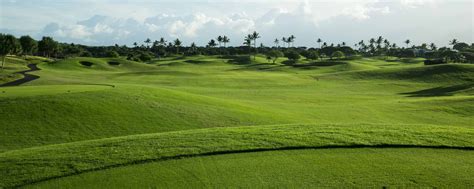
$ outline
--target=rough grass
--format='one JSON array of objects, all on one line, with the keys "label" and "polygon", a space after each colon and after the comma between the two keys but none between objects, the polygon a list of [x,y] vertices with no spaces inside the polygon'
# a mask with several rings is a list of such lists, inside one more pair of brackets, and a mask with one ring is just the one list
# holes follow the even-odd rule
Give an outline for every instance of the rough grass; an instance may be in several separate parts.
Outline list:
[{"label": "rough grass", "polygon": [[5,152],[0,154],[0,171],[3,175],[0,186],[5,187],[17,186],[89,171],[113,167],[166,159],[207,154],[215,154],[235,152],[283,149],[314,148],[347,147],[361,146],[368,147],[388,147],[392,146],[413,147],[452,148],[470,149],[474,148],[474,129],[468,128],[418,125],[287,125],[277,126],[243,127],[235,128],[217,128],[131,136],[54,145]]}]

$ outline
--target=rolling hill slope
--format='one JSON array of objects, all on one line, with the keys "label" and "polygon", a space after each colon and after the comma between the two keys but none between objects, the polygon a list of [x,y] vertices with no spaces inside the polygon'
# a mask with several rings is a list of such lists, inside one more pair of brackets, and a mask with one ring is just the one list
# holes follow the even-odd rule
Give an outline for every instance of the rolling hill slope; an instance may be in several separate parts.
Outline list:
[{"label": "rolling hill slope", "polygon": [[[415,156],[413,167],[406,169],[413,171],[423,158],[434,159],[437,150],[451,154],[441,159],[452,169],[470,170],[454,161],[448,161],[452,156],[466,162],[469,169],[472,162],[468,160],[474,147],[474,132],[473,128],[474,100],[473,92],[474,66],[465,64],[453,64],[434,66],[423,66],[418,59],[397,60],[376,58],[369,58],[312,63],[304,60],[295,66],[280,65],[285,59],[279,59],[277,64],[269,64],[261,55],[254,61],[236,57],[194,56],[190,57],[174,57],[142,63],[122,59],[98,58],[71,58],[53,62],[34,60],[42,70],[33,73],[41,78],[20,86],[0,88],[0,157],[1,187],[25,186],[43,181],[54,185],[58,177],[58,183],[75,183],[74,178],[84,174],[94,187],[94,177],[101,177],[105,174],[116,174],[115,170],[123,170],[126,176],[144,170],[139,167],[169,166],[168,161],[175,165],[198,161],[211,161],[202,156],[225,154],[223,158],[259,156],[264,151],[269,154],[285,153],[313,151],[311,157],[328,154],[340,159],[345,150],[366,152],[383,153],[399,162],[403,154],[425,149],[427,156]],[[358,166],[368,161],[384,163],[383,155],[373,155],[365,161],[355,162]],[[11,66],[21,70],[29,60],[20,60]],[[420,180],[436,180],[441,175],[431,174]],[[263,155],[271,164],[280,160]],[[426,165],[425,170],[437,170],[441,167]],[[282,175],[292,175],[292,169],[288,167]],[[473,172],[464,172],[459,178],[469,177]],[[361,185],[345,183],[342,187],[356,187]],[[298,159],[297,154],[292,154],[286,159]],[[375,170],[374,174],[386,179],[381,172]],[[373,170],[369,167],[361,167],[361,172]],[[395,183],[407,183],[403,176]],[[174,159],[193,157],[186,162]],[[229,160],[229,165],[236,165],[238,161]],[[412,183],[407,186],[427,186]],[[189,172],[198,174],[199,170],[194,169]],[[354,182],[368,183],[355,178]],[[247,155],[232,153],[252,152]],[[62,177],[71,176],[72,181]],[[230,178],[226,178],[228,182],[235,182]],[[462,183],[473,184],[461,179]],[[249,160],[249,165],[257,163]]]}]

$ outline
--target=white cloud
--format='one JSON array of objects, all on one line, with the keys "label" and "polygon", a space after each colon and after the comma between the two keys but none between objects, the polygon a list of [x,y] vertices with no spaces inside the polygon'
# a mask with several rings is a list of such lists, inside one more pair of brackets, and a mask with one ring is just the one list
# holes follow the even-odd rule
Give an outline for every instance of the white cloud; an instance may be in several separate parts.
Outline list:
[{"label": "white cloud", "polygon": [[99,23],[95,25],[93,31],[95,33],[105,33],[109,34],[113,32],[114,31],[110,26],[103,24]]},{"label": "white cloud", "polygon": [[350,7],[350,8],[343,9],[343,14],[346,15],[347,15],[359,20],[369,19],[370,18],[370,14],[375,14],[379,13],[382,14],[386,14],[390,13],[390,9],[387,6],[379,8],[377,7],[371,7],[359,5],[359,6]]},{"label": "white cloud", "polygon": [[[459,19],[472,17],[472,1],[462,0],[456,2],[435,0],[395,0],[391,1],[369,0],[262,0],[235,0],[223,1],[211,0],[207,1],[195,0],[182,3],[167,0],[158,2],[149,0],[112,2],[108,0],[72,0],[67,3],[59,3],[55,0],[46,0],[42,3],[32,0],[26,0],[13,3],[2,3],[2,10],[0,20],[2,30],[22,34],[35,32],[37,37],[44,35],[50,35],[62,41],[96,45],[127,44],[144,41],[148,37],[154,40],[163,37],[169,39],[179,37],[186,44],[193,42],[203,45],[218,35],[228,35],[231,39],[231,45],[241,45],[244,35],[255,30],[262,34],[260,41],[268,45],[275,39],[294,34],[297,38],[296,45],[314,45],[312,38],[324,37],[335,42],[355,40],[382,35],[395,38],[407,38],[411,35],[422,36],[427,39],[442,38],[458,38],[472,41],[472,21]],[[439,6],[424,6],[429,4],[439,4]],[[440,29],[438,25],[450,25]],[[31,19],[32,15],[39,15],[34,17],[39,19]],[[440,19],[433,21],[434,16]],[[26,24],[18,25],[19,21]],[[438,32],[426,32],[435,30]]]},{"label": "white cloud", "polygon": [[63,32],[65,32],[64,36],[65,35],[72,38],[78,38],[76,39],[86,38],[90,37],[93,33],[94,32],[88,31],[91,29],[84,27],[86,26],[80,25],[73,25],[68,27],[67,27],[63,29]]},{"label": "white cloud", "polygon": [[415,8],[423,5],[428,3],[432,3],[435,1],[433,0],[400,0],[400,2],[403,6],[411,8]]}]

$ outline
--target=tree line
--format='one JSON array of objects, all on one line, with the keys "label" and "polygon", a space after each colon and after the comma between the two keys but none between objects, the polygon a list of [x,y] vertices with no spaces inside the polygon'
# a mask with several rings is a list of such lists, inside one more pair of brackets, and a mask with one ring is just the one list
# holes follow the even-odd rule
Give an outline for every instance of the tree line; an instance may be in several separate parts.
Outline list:
[{"label": "tree line", "polygon": [[266,46],[262,43],[257,42],[262,36],[256,31],[244,36],[242,46],[226,46],[232,40],[224,35],[219,35],[214,39],[210,39],[206,46],[197,46],[194,42],[185,47],[179,38],[169,41],[163,38],[157,40],[145,39],[142,43],[134,42],[132,48],[125,45],[103,46],[89,46],[71,43],[61,43],[56,41],[51,37],[44,36],[38,41],[27,35],[18,38],[9,34],[0,34],[0,56],[2,56],[2,69],[5,62],[5,56],[10,55],[35,55],[53,58],[63,58],[80,56],[87,57],[126,57],[130,60],[145,62],[155,58],[161,58],[171,56],[214,55],[230,56],[235,55],[248,55],[254,59],[260,54],[266,55],[267,61],[275,63],[279,57],[285,57],[289,59],[289,64],[294,63],[303,57],[310,60],[327,59],[338,59],[357,55],[366,57],[375,56],[414,57],[420,57],[428,59],[428,64],[445,63],[451,62],[474,63],[474,44],[469,45],[454,39],[449,42],[452,48],[446,47],[442,47],[438,48],[434,43],[417,45],[413,45],[409,39],[404,41],[404,45],[400,46],[380,36],[376,38],[372,38],[366,41],[362,40],[351,47],[344,42],[336,44],[327,42],[319,38],[315,39],[316,48],[300,47],[295,46],[296,37],[292,35],[279,38],[275,38],[273,46]]}]

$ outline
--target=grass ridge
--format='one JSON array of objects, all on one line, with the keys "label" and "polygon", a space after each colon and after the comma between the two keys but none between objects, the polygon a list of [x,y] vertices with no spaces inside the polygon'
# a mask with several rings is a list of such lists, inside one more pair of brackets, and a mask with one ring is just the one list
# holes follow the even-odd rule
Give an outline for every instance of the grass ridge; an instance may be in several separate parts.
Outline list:
[{"label": "grass ridge", "polygon": [[[402,145],[384,144],[379,145],[335,145],[311,147],[312,146],[293,146],[277,148],[262,148],[254,149],[238,150],[220,151],[210,152],[195,154],[188,154],[172,156],[163,157],[155,159],[147,159],[129,162],[121,164],[117,164],[94,168],[87,170],[77,170],[74,172],[56,176],[51,177],[47,177],[18,185],[12,186],[12,188],[25,186],[38,183],[71,176],[97,171],[111,169],[126,166],[142,164],[150,163],[160,161],[165,161],[170,160],[197,157],[201,157],[218,155],[233,154],[242,153],[265,152],[271,151],[290,150],[307,150],[314,149],[312,150],[325,149],[348,149],[371,148],[402,148],[431,149],[441,149],[464,150],[474,150],[474,147],[467,147],[445,146],[433,146],[411,145]],[[73,169],[75,167],[70,167]]]}]

